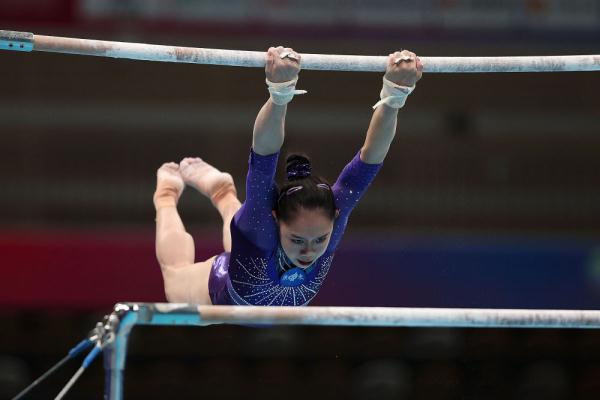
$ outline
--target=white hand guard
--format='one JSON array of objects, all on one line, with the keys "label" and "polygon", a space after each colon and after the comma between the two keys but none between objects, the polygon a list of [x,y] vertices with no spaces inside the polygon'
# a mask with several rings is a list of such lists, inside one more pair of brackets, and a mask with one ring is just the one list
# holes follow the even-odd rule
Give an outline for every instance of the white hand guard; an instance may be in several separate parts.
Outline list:
[{"label": "white hand guard", "polygon": [[289,81],[278,83],[270,82],[267,78],[266,81],[272,102],[278,105],[284,105],[288,103],[293,99],[294,95],[307,93],[307,90],[296,90],[295,86],[298,80],[297,76],[295,79]]},{"label": "white hand guard", "polygon": [[412,92],[415,89],[416,85],[411,87],[401,86],[394,83],[383,77],[383,87],[380,93],[381,100],[374,105],[373,110],[382,104],[385,104],[393,108],[399,109],[403,107],[406,101],[406,99]]}]

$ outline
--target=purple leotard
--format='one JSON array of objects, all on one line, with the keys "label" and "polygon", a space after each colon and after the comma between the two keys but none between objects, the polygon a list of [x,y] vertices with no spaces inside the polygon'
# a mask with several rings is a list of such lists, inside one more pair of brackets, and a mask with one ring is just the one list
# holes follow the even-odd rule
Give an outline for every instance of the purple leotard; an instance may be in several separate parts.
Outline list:
[{"label": "purple leotard", "polygon": [[278,192],[274,180],[279,152],[265,157],[251,151],[246,185],[247,199],[233,219],[231,225],[232,249],[231,253],[222,253],[214,261],[209,279],[209,293],[213,304],[230,305],[266,305],[293,306],[307,305],[317,294],[328,272],[336,249],[344,232],[350,213],[378,172],[382,164],[367,164],[360,160],[360,151],[343,170],[332,188],[336,206],[341,212],[335,221],[330,241],[325,252],[306,272],[304,280],[295,285],[283,284],[278,267],[278,261],[282,254],[277,225],[272,215],[277,200]]}]

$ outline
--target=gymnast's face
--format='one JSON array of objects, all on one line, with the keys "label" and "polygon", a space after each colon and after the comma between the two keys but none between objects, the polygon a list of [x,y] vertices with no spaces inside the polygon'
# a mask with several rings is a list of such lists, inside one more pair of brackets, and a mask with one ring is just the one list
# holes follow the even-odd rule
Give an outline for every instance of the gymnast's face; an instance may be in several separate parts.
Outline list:
[{"label": "gymnast's face", "polygon": [[329,218],[324,210],[318,209],[309,210],[302,208],[298,210],[294,219],[288,222],[278,221],[279,227],[281,247],[289,259],[298,267],[305,269],[311,266],[317,258],[323,255],[328,246],[333,228],[334,221]]}]

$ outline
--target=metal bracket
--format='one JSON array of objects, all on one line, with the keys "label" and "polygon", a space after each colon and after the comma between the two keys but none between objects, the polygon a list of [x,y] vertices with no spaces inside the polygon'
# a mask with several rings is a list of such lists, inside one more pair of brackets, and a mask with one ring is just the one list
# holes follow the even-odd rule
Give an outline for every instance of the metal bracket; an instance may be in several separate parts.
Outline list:
[{"label": "metal bracket", "polygon": [[34,43],[34,37],[33,33],[0,30],[0,50],[8,50],[29,52],[33,51]]}]

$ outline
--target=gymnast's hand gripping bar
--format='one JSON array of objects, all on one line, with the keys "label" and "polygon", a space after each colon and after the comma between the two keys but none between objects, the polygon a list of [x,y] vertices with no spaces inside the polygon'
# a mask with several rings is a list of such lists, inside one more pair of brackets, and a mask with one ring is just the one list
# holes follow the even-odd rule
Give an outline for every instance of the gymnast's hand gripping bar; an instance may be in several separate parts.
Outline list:
[{"label": "gymnast's hand gripping bar", "polygon": [[[265,67],[265,52],[183,47],[83,39],[37,35],[31,33],[0,30],[0,50],[31,51],[38,51],[154,61],[248,67]],[[504,72],[548,72],[571,71],[600,71],[600,55],[572,55],[570,56],[526,56],[504,57],[421,57],[425,73],[481,73]],[[334,55],[308,54],[302,53],[302,69],[310,70],[384,72],[386,68],[387,56]]]}]

